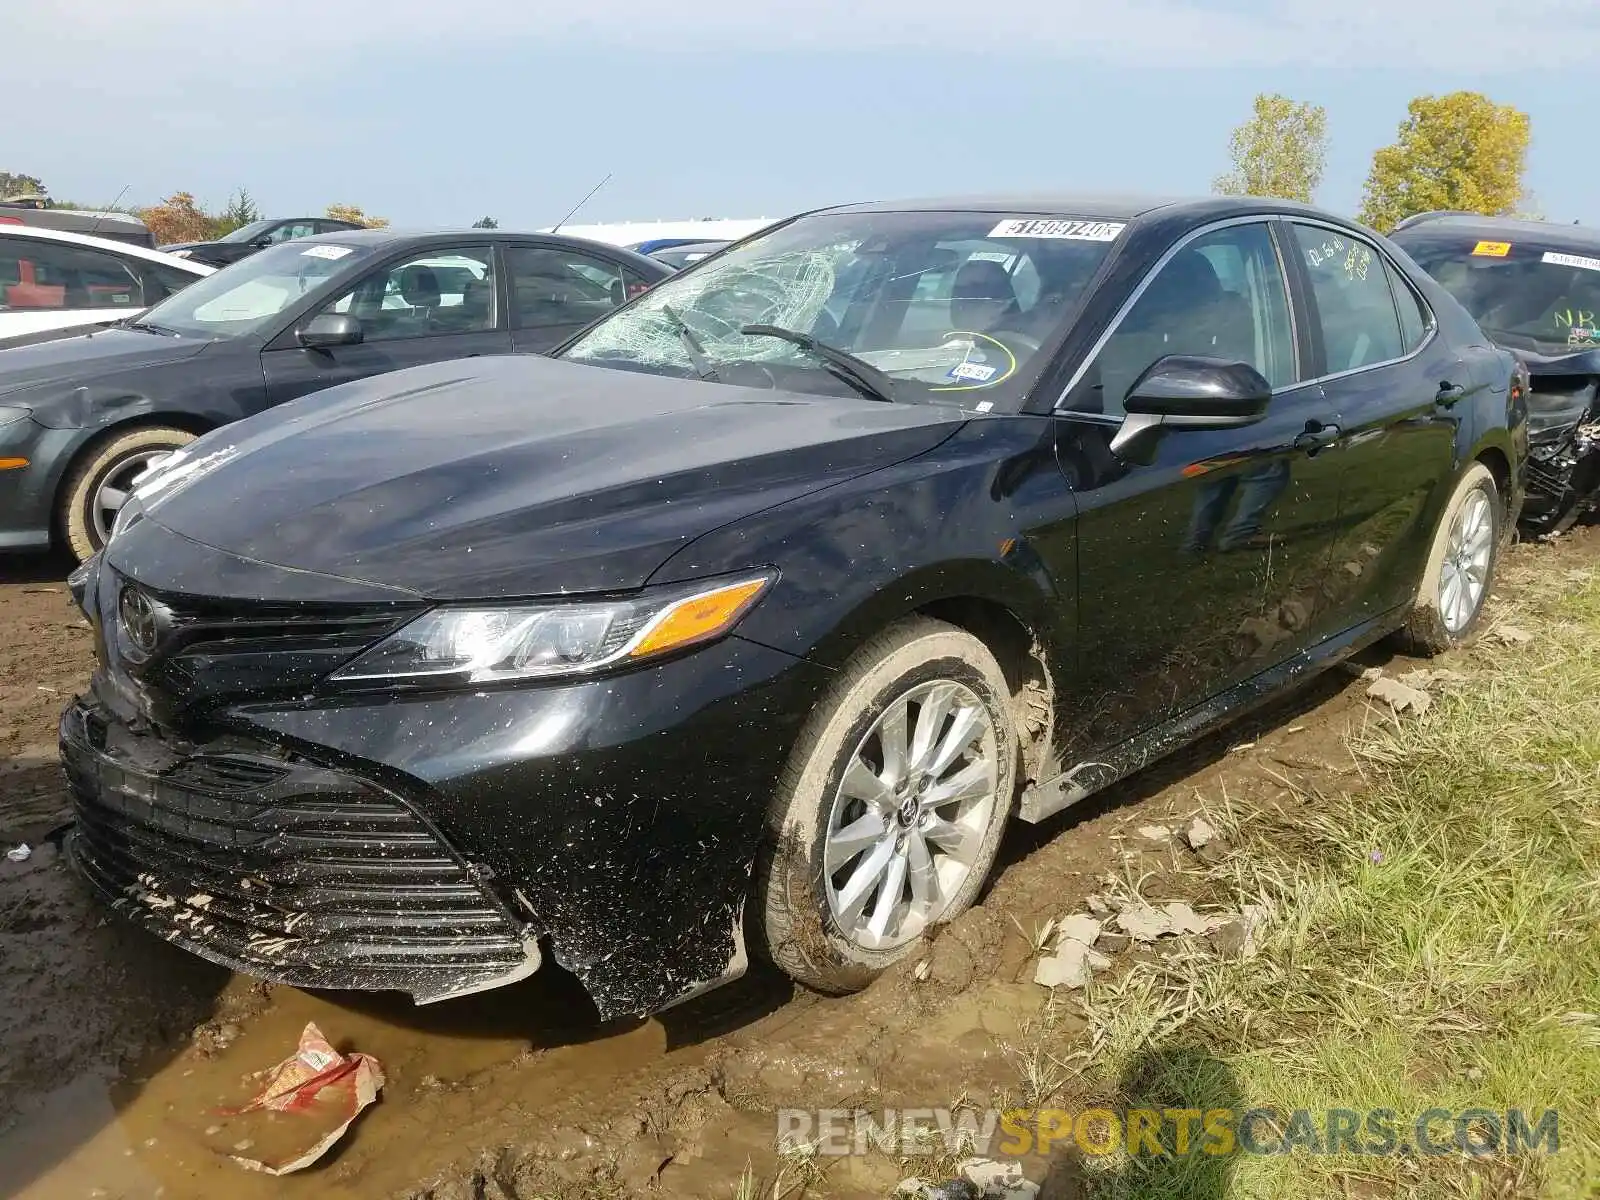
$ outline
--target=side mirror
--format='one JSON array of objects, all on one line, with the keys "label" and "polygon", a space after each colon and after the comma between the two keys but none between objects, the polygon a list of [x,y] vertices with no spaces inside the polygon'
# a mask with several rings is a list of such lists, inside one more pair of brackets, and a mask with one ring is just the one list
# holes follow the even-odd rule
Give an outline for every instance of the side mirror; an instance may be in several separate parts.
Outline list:
[{"label": "side mirror", "polygon": [[249,245],[256,249],[265,249],[273,244],[273,239],[269,236],[263,235],[251,240]]},{"label": "side mirror", "polygon": [[359,319],[345,314],[322,313],[315,316],[304,326],[298,330],[296,336],[302,346],[314,349],[359,344],[363,339],[363,331]]},{"label": "side mirror", "polygon": [[1268,380],[1248,363],[1196,356],[1171,355],[1158,360],[1137,379],[1124,399],[1125,418],[1109,448],[1119,457],[1132,462],[1146,462],[1165,429],[1203,430],[1242,427],[1263,419],[1270,401],[1272,388]]}]

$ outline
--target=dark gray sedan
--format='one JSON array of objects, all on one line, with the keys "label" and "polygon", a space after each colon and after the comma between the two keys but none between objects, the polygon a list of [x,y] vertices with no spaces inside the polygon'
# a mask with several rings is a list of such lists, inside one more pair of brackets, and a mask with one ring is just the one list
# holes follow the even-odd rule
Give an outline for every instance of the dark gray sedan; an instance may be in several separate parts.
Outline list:
[{"label": "dark gray sedan", "polygon": [[673,272],[660,262],[619,248],[562,236],[479,230],[422,234],[360,229],[276,244],[187,288],[129,321],[79,334],[0,342],[0,551],[42,549],[55,541],[69,546],[81,561],[101,547],[135,477],[162,458],[210,429],[331,385],[434,361],[483,355],[544,352]]}]

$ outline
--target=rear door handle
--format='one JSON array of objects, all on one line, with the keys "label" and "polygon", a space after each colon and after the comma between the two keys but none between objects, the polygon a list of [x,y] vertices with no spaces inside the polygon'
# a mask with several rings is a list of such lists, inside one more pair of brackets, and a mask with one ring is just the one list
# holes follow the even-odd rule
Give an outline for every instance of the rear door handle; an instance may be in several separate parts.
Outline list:
[{"label": "rear door handle", "polygon": [[1436,395],[1436,403],[1447,406],[1454,404],[1466,394],[1465,386],[1452,384],[1448,381],[1444,381],[1439,385],[1439,389]]},{"label": "rear door handle", "polygon": [[1308,423],[1304,431],[1296,436],[1293,443],[1294,447],[1311,455],[1336,443],[1341,435],[1340,426],[1313,421]]}]

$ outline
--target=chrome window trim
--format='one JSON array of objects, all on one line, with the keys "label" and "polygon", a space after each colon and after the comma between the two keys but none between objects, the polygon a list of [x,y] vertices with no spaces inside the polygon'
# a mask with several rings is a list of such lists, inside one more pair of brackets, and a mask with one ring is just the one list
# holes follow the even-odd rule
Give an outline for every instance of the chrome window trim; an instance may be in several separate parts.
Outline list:
[{"label": "chrome window trim", "polygon": [[[1053,414],[1074,416],[1098,423],[1120,424],[1123,418],[1112,414],[1077,413],[1065,406],[1067,400],[1111,338],[1156,277],[1180,251],[1194,241],[1222,229],[1249,224],[1296,223],[1327,229],[1367,244],[1376,256],[1398,273],[1412,291],[1430,321],[1427,335],[1415,349],[1400,357],[1298,381],[1272,390],[1274,397],[1328,381],[1405,362],[1420,355],[1439,334],[1437,318],[1431,307],[1389,256],[1365,237],[1337,224],[1319,219],[1278,213],[1259,213],[1230,218],[1207,224],[1189,232],[1168,248],[1125,300],[1068,381],[1051,410]],[[1273,239],[1274,254],[1278,259],[1288,307],[1297,370],[1301,368],[1296,307],[1286,262],[1282,258],[1281,249]]]}]

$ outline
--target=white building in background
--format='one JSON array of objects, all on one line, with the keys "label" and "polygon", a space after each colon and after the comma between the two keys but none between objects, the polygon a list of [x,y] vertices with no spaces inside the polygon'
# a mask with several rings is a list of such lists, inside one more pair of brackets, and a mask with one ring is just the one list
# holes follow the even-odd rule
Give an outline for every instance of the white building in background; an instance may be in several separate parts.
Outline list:
[{"label": "white building in background", "polygon": [[[627,248],[655,247],[661,243],[738,240],[773,223],[779,218],[743,219],[725,219],[706,218],[672,221],[648,221],[590,224],[564,224],[559,228],[560,233]],[[553,232],[553,227],[547,227],[541,232]]]}]

